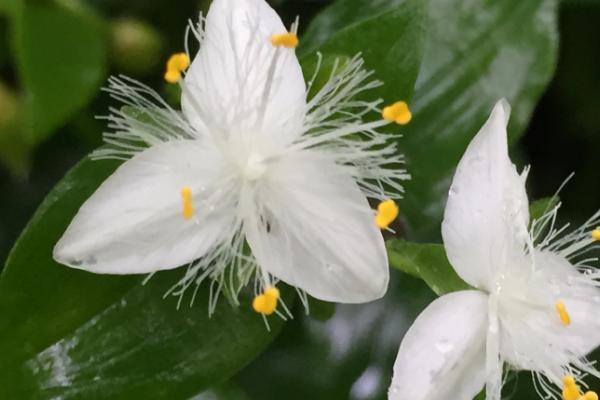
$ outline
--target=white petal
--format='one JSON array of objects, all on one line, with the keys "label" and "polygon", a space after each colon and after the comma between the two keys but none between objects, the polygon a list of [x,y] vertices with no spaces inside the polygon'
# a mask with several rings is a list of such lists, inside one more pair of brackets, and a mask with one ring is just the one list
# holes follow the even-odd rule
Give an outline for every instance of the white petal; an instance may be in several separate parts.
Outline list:
[{"label": "white petal", "polygon": [[[54,258],[63,264],[97,273],[125,274],[150,272],[174,268],[194,260],[203,255],[208,248],[220,240],[232,222],[231,212],[233,206],[222,199],[216,199],[220,207],[211,213],[204,200],[210,193],[215,178],[223,167],[216,154],[195,141],[182,141],[157,145],[137,155],[118,168],[83,205],[54,249]],[[183,186],[191,186],[197,214],[190,220],[183,218],[181,192]]]},{"label": "white petal", "polygon": [[424,400],[437,399],[470,400],[483,389],[485,381],[485,346],[488,298],[483,292],[470,290],[452,293],[441,297],[429,305],[417,318],[402,341],[394,367],[394,373],[389,392],[389,400]]},{"label": "white petal", "polygon": [[[367,302],[381,297],[386,292],[389,276],[387,256],[382,236],[374,221],[374,215],[365,197],[347,172],[322,155],[306,151],[289,155],[271,168],[257,200],[262,210],[260,217],[247,213],[246,229],[247,239],[256,258],[262,268],[283,281],[300,288],[316,298],[328,301],[351,303]],[[255,209],[249,196],[243,196],[242,205],[250,210]]]},{"label": "white petal", "polygon": [[469,145],[457,168],[448,197],[442,228],[442,233],[448,258],[459,275],[470,284],[480,288],[492,290],[491,283],[498,269],[511,262],[511,254],[521,252],[528,239],[527,227],[529,218],[528,209],[528,201],[523,181],[518,174],[508,155],[506,126],[510,112],[510,106],[502,99],[494,108],[488,120]]},{"label": "white petal", "polygon": [[299,134],[305,110],[305,83],[299,63],[293,49],[275,47],[270,43],[271,35],[288,32],[286,28],[274,10],[263,0],[214,0],[206,17],[205,36],[198,54],[193,61],[185,79],[187,93],[182,98],[182,107],[187,118],[198,123],[207,125],[213,130],[220,130],[222,134],[233,134],[248,135],[257,130],[278,137]]},{"label": "white petal", "polygon": [[[525,284],[528,288],[527,299],[532,306],[526,307],[522,305],[520,310],[513,310],[511,318],[504,323],[509,335],[503,340],[505,347],[503,351],[510,363],[520,368],[536,370],[554,374],[555,380],[559,381],[562,366],[586,355],[600,345],[600,322],[597,317],[600,292],[591,278],[581,273],[564,258],[549,251],[535,251],[536,271],[531,279]],[[554,306],[559,301],[563,302],[570,317],[570,324],[566,326],[562,324]],[[510,317],[507,312],[506,320]]]}]

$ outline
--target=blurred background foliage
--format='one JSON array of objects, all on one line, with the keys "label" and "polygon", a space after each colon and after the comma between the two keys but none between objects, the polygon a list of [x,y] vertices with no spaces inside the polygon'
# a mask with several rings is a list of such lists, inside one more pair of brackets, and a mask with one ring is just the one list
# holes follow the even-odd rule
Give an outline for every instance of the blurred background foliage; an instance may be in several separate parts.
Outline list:
[{"label": "blurred background foliage", "polygon": [[[452,1],[432,0],[428,18],[453,21],[454,25],[436,24],[438,32],[429,32],[429,46],[424,49],[424,65],[416,85],[414,101],[417,118],[404,132],[404,142],[414,179],[408,186],[408,198],[400,206],[408,211],[401,229],[412,240],[439,242],[439,215],[456,156],[444,157],[444,148],[463,149],[482,121],[482,111],[489,110],[490,100],[504,87],[507,96],[517,98],[510,137],[517,138],[521,129],[527,129],[512,151],[520,166],[532,163],[529,193],[533,199],[552,195],[571,171],[577,174],[560,196],[564,204],[562,218],[578,224],[598,208],[600,173],[596,159],[600,151],[600,24],[600,0],[563,0],[558,9],[559,52],[556,64],[553,52],[557,41],[543,27],[553,24],[554,2],[482,1],[484,12],[472,12],[473,0]],[[173,99],[177,97],[162,81],[163,61],[169,54],[182,48],[186,20],[208,7],[209,1],[121,0],[0,0],[0,194],[0,265],[45,195],[84,155],[101,144],[104,122],[93,117],[106,114],[110,101],[100,90],[108,75],[122,73],[144,81]],[[419,312],[436,296],[421,280],[393,271],[390,291],[383,300],[360,306],[314,304],[310,318],[298,311],[267,350],[230,380],[215,378],[219,386],[195,395],[195,399],[385,399],[392,366],[402,335]],[[272,4],[288,25],[298,14],[307,40],[300,52],[310,53],[311,48],[340,49],[326,42],[333,32],[406,2],[393,0],[360,2],[364,7],[352,7],[353,0],[313,0],[272,0]],[[477,62],[461,64],[454,70],[439,67],[446,52],[477,54]],[[530,379],[512,379],[507,386],[507,394],[514,393],[516,399],[532,399]],[[192,398],[191,388],[176,393],[144,392],[145,398]],[[504,60],[483,50],[504,43],[512,44]],[[59,392],[33,390],[20,398],[51,398]],[[454,129],[464,129],[465,135],[449,143],[445,141]],[[106,398],[82,391],[64,398]],[[13,377],[0,366],[0,381],[7,385]],[[526,63],[534,74],[519,76],[519,63]],[[468,46],[471,37],[479,38],[483,49]],[[202,336],[184,336],[184,344],[190,346]],[[32,380],[30,385],[42,385],[39,377],[19,378]],[[47,349],[34,359],[43,364]],[[188,320],[185,313],[179,320],[183,327]],[[78,354],[83,358],[90,356],[89,349]],[[528,110],[536,103],[531,121]],[[438,38],[452,38],[452,44]],[[189,323],[197,330],[203,325]],[[31,325],[28,329],[47,329]],[[202,306],[193,312],[204,313]]]}]

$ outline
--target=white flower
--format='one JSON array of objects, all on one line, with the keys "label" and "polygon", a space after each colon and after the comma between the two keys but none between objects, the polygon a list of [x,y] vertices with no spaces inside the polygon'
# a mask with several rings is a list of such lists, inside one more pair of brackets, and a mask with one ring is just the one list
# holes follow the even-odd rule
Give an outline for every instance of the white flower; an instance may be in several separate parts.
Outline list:
[{"label": "white flower", "polygon": [[[211,312],[221,288],[234,297],[253,279],[255,293],[254,310],[267,315],[274,312],[280,294],[274,286],[280,279],[319,299],[336,302],[359,303],[379,298],[386,292],[388,281],[388,262],[381,233],[399,212],[391,198],[403,192],[400,182],[409,176],[397,166],[404,162],[390,136],[376,130],[390,122],[408,123],[411,113],[402,101],[384,109],[381,119],[364,123],[361,117],[378,108],[379,101],[369,102],[356,99],[359,93],[379,86],[358,56],[346,62],[337,63],[327,83],[308,101],[307,94],[313,81],[306,86],[294,48],[298,42],[295,25],[288,33],[277,14],[262,0],[214,0],[207,17],[189,29],[200,41],[200,49],[183,79],[182,74],[189,64],[189,52],[174,55],[168,62],[165,80],[180,84],[182,91],[182,113],[171,109],[152,89],[125,77],[111,78],[108,93],[129,107],[129,113],[114,108],[108,120],[113,131],[105,134],[107,146],[95,152],[94,157],[127,160],[83,205],[54,250],[55,259],[67,265],[97,273],[122,274],[147,273],[188,265],[185,277],[172,289],[176,296],[207,278],[211,279]],[[381,200],[378,213],[372,210],[366,198]]]},{"label": "white flower", "polygon": [[586,374],[600,376],[585,356],[600,344],[600,321],[597,308],[600,304],[599,273],[587,264],[597,259],[581,257],[585,253],[599,246],[600,231],[594,229],[600,222],[600,212],[596,213],[584,226],[558,239],[568,228],[554,229],[557,206],[529,227],[528,201],[524,184],[528,169],[520,176],[508,156],[506,126],[510,111],[509,105],[503,99],[495,107],[489,119],[472,141],[458,166],[449,194],[442,230],[447,255],[456,272],[475,289],[448,294],[434,301],[416,320],[403,339],[394,368],[394,376],[389,392],[389,400],[409,399],[413,400],[436,399],[470,400],[486,386],[486,399],[500,400],[504,367],[532,371],[537,391],[543,399],[588,400],[598,399],[594,392],[583,393],[575,382]]}]

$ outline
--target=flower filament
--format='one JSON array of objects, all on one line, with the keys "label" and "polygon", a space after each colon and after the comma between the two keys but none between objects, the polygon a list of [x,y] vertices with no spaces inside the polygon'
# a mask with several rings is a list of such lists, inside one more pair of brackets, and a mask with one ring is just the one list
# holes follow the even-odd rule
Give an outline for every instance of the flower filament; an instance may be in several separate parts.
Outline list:
[{"label": "flower filament", "polygon": [[562,394],[564,400],[598,400],[598,395],[592,391],[588,391],[584,394],[576,383],[574,377],[570,375],[566,375],[563,379],[563,389]]},{"label": "flower filament", "polygon": [[276,309],[280,295],[279,290],[275,287],[267,287],[262,294],[256,295],[253,301],[252,305],[255,312],[265,315],[271,315]]},{"label": "flower filament", "polygon": [[188,219],[192,218],[195,212],[193,202],[192,189],[188,186],[183,186],[180,191],[181,196],[182,200],[182,212],[184,219]]},{"label": "flower filament", "polygon": [[403,101],[399,101],[384,108],[382,113],[382,117],[386,120],[402,125],[408,124],[412,118],[412,114],[409,108],[407,103]]},{"label": "flower filament", "polygon": [[395,202],[390,199],[381,202],[378,206],[377,214],[375,218],[375,222],[380,229],[386,229],[397,217],[399,213],[399,209]]},{"label": "flower filament", "polygon": [[181,78],[183,70],[184,71],[189,67],[190,63],[189,56],[185,53],[182,52],[173,54],[168,60],[166,66],[166,71],[164,77],[165,80],[170,83],[177,83]]},{"label": "flower filament", "polygon": [[288,32],[280,34],[273,34],[271,37],[271,42],[273,46],[282,46],[288,48],[295,48],[299,45],[299,40],[297,34],[293,32]]},{"label": "flower filament", "polygon": [[563,301],[559,301],[555,304],[555,308],[563,325],[567,326],[571,324],[571,319],[569,314]]}]

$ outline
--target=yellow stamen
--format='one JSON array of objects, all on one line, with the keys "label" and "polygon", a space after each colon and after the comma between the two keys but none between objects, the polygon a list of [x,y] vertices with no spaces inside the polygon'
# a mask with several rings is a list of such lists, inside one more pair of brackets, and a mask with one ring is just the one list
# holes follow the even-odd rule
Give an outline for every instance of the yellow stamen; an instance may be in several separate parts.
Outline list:
[{"label": "yellow stamen", "polygon": [[180,191],[182,200],[182,212],[184,219],[188,219],[192,218],[195,212],[194,209],[192,191],[189,186],[183,186]]},{"label": "yellow stamen", "polygon": [[299,40],[297,34],[293,32],[288,32],[280,34],[273,34],[271,37],[271,42],[273,46],[282,46],[288,48],[295,48],[299,45]]},{"label": "yellow stamen", "polygon": [[594,229],[591,234],[593,239],[600,241],[600,229]]},{"label": "yellow stamen", "polygon": [[384,108],[382,113],[382,117],[386,120],[394,122],[401,125],[405,125],[409,123],[412,118],[412,114],[409,108],[407,103],[403,101],[399,101]]},{"label": "yellow stamen", "polygon": [[573,377],[567,374],[563,379],[563,388],[562,392],[563,400],[578,400],[580,396],[580,391]]},{"label": "yellow stamen", "polygon": [[598,400],[598,396],[596,392],[592,391],[588,391],[583,395],[582,400]]},{"label": "yellow stamen", "polygon": [[378,207],[377,214],[375,218],[376,225],[381,229],[386,229],[397,217],[399,213],[399,209],[395,202],[390,199],[381,202]]},{"label": "yellow stamen", "polygon": [[252,306],[255,312],[260,313],[264,315],[271,315],[275,310],[277,306],[280,295],[279,290],[275,287],[268,287],[263,293],[256,296],[253,300]]},{"label": "yellow stamen", "polygon": [[584,394],[580,389],[575,380],[573,376],[567,375],[563,379],[563,386],[562,395],[564,400],[598,400],[598,396],[596,392],[592,391],[588,391]]},{"label": "yellow stamen", "polygon": [[562,323],[566,326],[570,325],[571,321],[570,316],[567,310],[565,305],[563,301],[559,301],[555,304],[555,308],[559,316]]},{"label": "yellow stamen", "polygon": [[181,78],[183,70],[184,71],[189,67],[190,63],[190,59],[186,53],[174,53],[168,60],[166,64],[166,71],[164,77],[165,80],[170,83],[177,83]]}]

